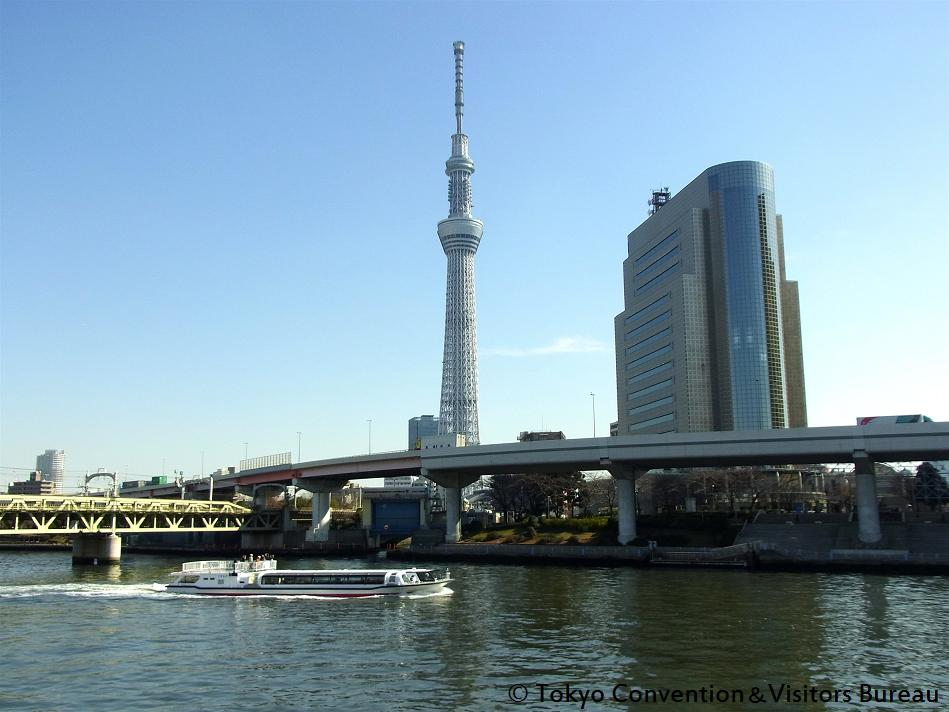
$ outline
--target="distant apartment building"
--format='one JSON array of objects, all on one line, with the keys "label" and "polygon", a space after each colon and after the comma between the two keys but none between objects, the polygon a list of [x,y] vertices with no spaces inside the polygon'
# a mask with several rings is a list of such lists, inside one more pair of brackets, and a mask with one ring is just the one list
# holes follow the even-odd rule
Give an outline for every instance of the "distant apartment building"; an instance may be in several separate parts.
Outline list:
[{"label": "distant apartment building", "polygon": [[53,483],[57,491],[61,491],[63,487],[64,477],[64,450],[59,450],[47,449],[44,453],[37,456],[36,461],[36,470],[42,473],[42,479]]},{"label": "distant apartment building", "polygon": [[54,494],[58,491],[54,482],[43,479],[42,472],[38,471],[31,472],[28,479],[24,481],[13,482],[8,487],[8,494],[31,495],[45,495]]},{"label": "distant apartment building", "polygon": [[408,422],[408,450],[421,449],[421,438],[433,436],[438,435],[438,429],[439,419],[433,415],[421,415],[411,418]]},{"label": "distant apartment building", "polygon": [[618,434],[744,430],[807,426],[797,283],[786,280],[783,249],[783,223],[775,209],[772,167],[764,163],[743,160],[710,167],[673,197],[666,190],[653,193],[653,214],[628,236],[628,257],[624,262],[624,309],[615,319],[618,418]]}]

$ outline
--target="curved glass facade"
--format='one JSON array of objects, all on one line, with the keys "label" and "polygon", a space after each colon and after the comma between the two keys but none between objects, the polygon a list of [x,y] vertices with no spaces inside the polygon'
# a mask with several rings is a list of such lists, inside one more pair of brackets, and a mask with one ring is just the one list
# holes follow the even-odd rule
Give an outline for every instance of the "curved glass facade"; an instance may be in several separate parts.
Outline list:
[{"label": "curved glass facade", "polygon": [[800,320],[796,315],[789,324],[783,300],[793,302],[791,312],[797,315],[797,284],[787,282],[783,266],[783,244],[780,217],[776,215],[772,168],[763,162],[737,161],[709,167],[667,201],[628,236],[628,257],[624,262],[624,311],[615,318],[618,422],[619,432],[645,432],[771,429],[805,424],[802,359],[785,357],[785,332],[800,341]]},{"label": "curved glass facade", "polygon": [[712,239],[720,253],[724,273],[719,293],[724,300],[724,324],[720,325],[720,349],[728,363],[727,384],[731,405],[731,422],[728,429],[751,430],[785,426],[785,416],[779,294],[776,288],[776,270],[777,241],[772,168],[763,163],[747,161],[724,164],[708,169],[707,176],[710,203],[718,205],[718,229]]}]

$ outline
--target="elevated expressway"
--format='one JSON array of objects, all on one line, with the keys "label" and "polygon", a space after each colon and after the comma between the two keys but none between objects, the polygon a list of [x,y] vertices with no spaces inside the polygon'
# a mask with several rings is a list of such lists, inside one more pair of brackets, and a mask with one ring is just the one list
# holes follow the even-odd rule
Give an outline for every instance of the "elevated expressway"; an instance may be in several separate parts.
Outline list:
[{"label": "elevated expressway", "polygon": [[116,561],[120,558],[121,542],[118,535],[125,533],[238,531],[252,513],[250,509],[230,502],[171,499],[44,495],[0,495],[0,535],[33,536],[43,534],[65,534],[73,536],[73,560],[78,563]]},{"label": "elevated expressway", "polygon": [[[422,475],[447,488],[447,542],[456,542],[460,534],[460,490],[481,476],[500,473],[561,472],[584,470],[608,470],[617,481],[620,543],[627,544],[636,537],[634,480],[650,469],[753,465],[819,464],[852,462],[855,466],[860,539],[868,544],[881,540],[874,468],[876,462],[949,460],[949,422],[888,425],[820,427],[739,432],[676,433],[513,443],[407,451],[306,462],[244,471],[215,479],[215,488],[261,488],[295,485],[314,492],[313,533],[325,532],[329,519],[329,494],[351,480],[401,475]],[[139,495],[177,496],[179,489],[168,485],[135,490]],[[209,486],[207,481],[197,484],[198,491]]]}]

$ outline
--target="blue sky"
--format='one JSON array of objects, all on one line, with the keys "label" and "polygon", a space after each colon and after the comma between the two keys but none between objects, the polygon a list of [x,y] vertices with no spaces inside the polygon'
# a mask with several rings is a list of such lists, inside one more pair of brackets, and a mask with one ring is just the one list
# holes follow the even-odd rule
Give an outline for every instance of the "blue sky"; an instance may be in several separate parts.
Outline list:
[{"label": "blue sky", "polygon": [[482,442],[512,441],[521,429],[561,429],[571,438],[593,434],[592,392],[596,393],[596,433],[603,436],[616,415],[612,319],[621,309],[625,236],[645,218],[652,187],[681,188],[709,165],[732,160],[763,160],[774,166],[777,210],[784,215],[788,277],[800,283],[809,420],[812,425],[850,424],[859,415],[919,412],[949,421],[945,277],[949,254],[949,11],[947,3],[49,3],[3,1],[0,5],[0,201],[2,317],[0,481],[11,480],[45,448],[63,448],[72,474],[101,467],[142,475],[201,470],[235,463],[241,458],[296,449],[299,430],[304,460],[366,452],[371,418],[373,451],[405,448],[407,418],[438,411],[446,263],[434,227],[448,212],[445,170],[453,127],[453,40],[466,40],[466,127],[475,164],[473,213],[486,224],[477,267]]}]

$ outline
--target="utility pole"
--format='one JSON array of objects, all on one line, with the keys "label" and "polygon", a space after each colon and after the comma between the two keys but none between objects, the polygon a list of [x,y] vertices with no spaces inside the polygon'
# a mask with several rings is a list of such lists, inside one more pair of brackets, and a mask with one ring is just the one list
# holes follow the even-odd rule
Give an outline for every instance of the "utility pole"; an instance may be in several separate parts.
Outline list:
[{"label": "utility pole", "polygon": [[596,438],[596,421],[595,398],[595,393],[591,392],[590,395],[592,399],[593,419],[593,437]]}]

